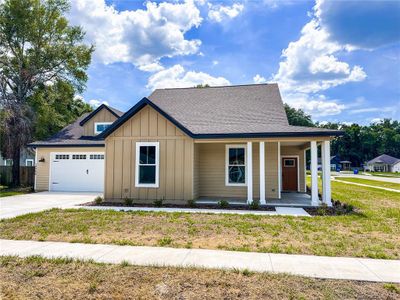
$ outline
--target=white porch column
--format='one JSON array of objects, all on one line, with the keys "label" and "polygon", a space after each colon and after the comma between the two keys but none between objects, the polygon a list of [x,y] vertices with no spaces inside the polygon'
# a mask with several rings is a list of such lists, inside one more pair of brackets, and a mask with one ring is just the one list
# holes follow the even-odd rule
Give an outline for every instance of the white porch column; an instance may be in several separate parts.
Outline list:
[{"label": "white porch column", "polygon": [[329,206],[332,206],[331,197],[331,188],[330,167],[330,141],[323,141],[321,145],[322,161],[322,174],[323,178],[322,187],[322,202]]},{"label": "white porch column", "polygon": [[318,205],[318,163],[317,158],[318,154],[317,143],[316,141],[312,141],[310,142],[311,148],[311,194],[312,205]]},{"label": "white porch column", "polygon": [[253,199],[253,175],[252,156],[252,142],[247,142],[247,175],[246,173],[247,179],[247,203],[252,203]]},{"label": "white porch column", "polygon": [[266,204],[265,191],[265,142],[260,142],[259,147],[259,151],[260,171],[260,204]]},{"label": "white porch column", "polygon": [[277,148],[278,155],[277,153],[278,159],[278,198],[281,199],[282,182],[282,178],[281,159],[281,145],[279,141],[278,144],[278,150]]}]

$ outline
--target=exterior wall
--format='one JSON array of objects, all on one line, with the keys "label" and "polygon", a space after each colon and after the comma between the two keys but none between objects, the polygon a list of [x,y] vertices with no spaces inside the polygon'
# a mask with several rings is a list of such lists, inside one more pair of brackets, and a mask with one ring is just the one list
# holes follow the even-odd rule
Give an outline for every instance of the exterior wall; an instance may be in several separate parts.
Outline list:
[{"label": "exterior wall", "polygon": [[[225,165],[226,161],[225,157],[226,143],[200,143],[195,145],[195,172],[194,177],[197,178],[194,189],[197,190],[196,196],[201,197],[219,198],[220,197],[243,198],[247,198],[247,186],[242,186],[238,187],[225,185],[226,167]],[[266,187],[266,194],[267,198],[278,198],[278,180],[277,176],[278,170],[278,142],[266,142],[265,147],[265,165]],[[253,195],[255,199],[259,198],[259,145],[256,141],[253,145]],[[246,144],[246,142],[236,143],[237,144]]]},{"label": "exterior wall", "polygon": [[392,172],[400,172],[400,162],[397,163],[392,166]]},{"label": "exterior wall", "polygon": [[[149,106],[146,106],[139,112],[126,122],[106,139],[105,199],[112,201],[121,201],[126,198],[143,201],[152,201],[156,199],[162,199],[171,202],[193,199],[194,195],[193,183],[194,155],[194,146],[193,139],[187,136],[173,124]],[[135,187],[136,142],[159,142],[160,159],[159,174],[159,188],[139,188]]]},{"label": "exterior wall", "polygon": [[292,155],[300,157],[299,158],[298,162],[299,172],[299,191],[302,192],[306,192],[305,187],[305,170],[304,165],[305,167],[304,156],[304,150],[298,147],[294,146],[281,146],[281,156],[288,156]]},{"label": "exterior wall", "polygon": [[83,125],[84,132],[83,136],[95,136],[94,125],[97,122],[114,122],[117,118],[110,111],[105,108],[103,108],[95,115]]},{"label": "exterior wall", "polygon": [[[104,151],[104,147],[60,147],[48,148],[45,147],[41,148],[37,148],[37,162],[35,171],[36,177],[36,186],[35,191],[48,191],[49,186],[50,166],[50,153],[53,152],[63,153],[64,152],[94,152],[98,151],[100,152]],[[44,162],[40,162],[41,159],[44,159]]]}]

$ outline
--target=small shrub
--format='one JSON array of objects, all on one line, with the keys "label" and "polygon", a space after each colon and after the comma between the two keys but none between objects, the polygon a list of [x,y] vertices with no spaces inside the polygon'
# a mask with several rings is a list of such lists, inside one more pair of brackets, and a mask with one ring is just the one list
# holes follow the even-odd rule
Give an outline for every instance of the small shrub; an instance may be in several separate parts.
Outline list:
[{"label": "small shrub", "polygon": [[251,270],[245,269],[240,272],[245,276],[250,276],[254,273],[250,271]]},{"label": "small shrub", "polygon": [[123,260],[121,263],[122,268],[123,267],[126,267],[130,265],[130,264],[127,260]]},{"label": "small shrub", "polygon": [[253,210],[258,210],[260,205],[260,201],[258,200],[254,200],[249,204],[249,208]]},{"label": "small shrub", "polygon": [[354,208],[352,204],[351,206],[350,204],[346,206],[346,212],[351,213],[349,212],[353,212]]},{"label": "small shrub", "polygon": [[157,199],[156,201],[155,199],[153,203],[155,207],[162,207],[163,205],[163,200],[161,199]]},{"label": "small shrub", "polygon": [[228,208],[229,206],[229,202],[226,200],[221,200],[218,202],[218,206],[221,208]]},{"label": "small shrub", "polygon": [[94,201],[96,201],[94,202],[98,205],[102,203],[103,202],[103,198],[101,196],[97,196]]},{"label": "small shrub", "polygon": [[129,198],[125,198],[124,201],[125,205],[128,206],[132,206],[133,204],[133,199]]},{"label": "small shrub", "polygon": [[172,242],[172,238],[168,237],[164,237],[158,240],[158,245],[161,246],[166,246],[171,244]]},{"label": "small shrub", "polygon": [[390,283],[385,283],[384,286],[384,288],[390,291],[390,292],[394,292],[395,293],[400,294],[400,287],[398,287],[394,284]]},{"label": "small shrub", "polygon": [[193,208],[197,207],[196,201],[193,199],[191,199],[187,201],[187,203],[189,207]]}]

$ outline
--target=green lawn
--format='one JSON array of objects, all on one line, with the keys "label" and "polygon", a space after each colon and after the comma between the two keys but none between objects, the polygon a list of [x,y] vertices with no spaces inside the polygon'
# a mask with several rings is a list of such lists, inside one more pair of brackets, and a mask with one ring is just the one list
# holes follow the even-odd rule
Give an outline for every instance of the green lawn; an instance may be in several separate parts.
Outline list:
[{"label": "green lawn", "polygon": [[29,188],[9,188],[6,186],[0,185],[0,197],[5,197],[19,195],[25,194],[31,192],[31,189]]},{"label": "green lawn", "polygon": [[400,173],[384,172],[365,172],[365,174],[369,174],[374,176],[389,177],[400,177]]},{"label": "green lawn", "polygon": [[392,189],[400,190],[400,184],[390,182],[386,182],[374,180],[364,179],[360,178],[346,177],[337,177],[338,180],[350,182],[364,184],[379,187],[391,188]]},{"label": "green lawn", "polygon": [[0,221],[0,238],[62,241],[92,243],[104,243],[124,245],[140,245],[197,248],[284,253],[295,253],[334,256],[347,256],[400,259],[400,193],[392,192],[342,183],[332,182],[333,198],[353,205],[358,212],[350,215],[303,217],[198,214],[176,213],[125,212],[81,210],[66,210],[54,209],[49,211],[31,214]]},{"label": "green lawn", "polygon": [[255,273],[244,270],[235,270],[229,271],[186,268],[132,266],[128,264],[113,265],[79,261],[75,261],[68,259],[45,259],[37,257],[20,258],[10,257],[0,257],[0,299],[7,299],[258,299],[388,299],[397,299],[400,294],[400,286],[395,284],[324,279],[317,279],[281,274]]}]

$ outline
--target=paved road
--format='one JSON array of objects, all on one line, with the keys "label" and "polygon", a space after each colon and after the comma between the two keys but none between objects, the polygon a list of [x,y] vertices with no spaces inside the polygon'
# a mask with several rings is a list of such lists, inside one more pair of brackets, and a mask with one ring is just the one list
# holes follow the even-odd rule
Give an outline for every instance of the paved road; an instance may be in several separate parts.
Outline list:
[{"label": "paved road", "polygon": [[400,282],[400,260],[365,259],[346,257],[332,257],[318,256],[244,252],[197,249],[180,249],[157,247],[144,247],[109,245],[54,242],[21,241],[11,240],[0,240],[0,255],[15,255],[23,257],[39,255],[50,258],[59,257],[67,257],[87,260],[91,259],[97,262],[118,264],[125,261],[135,265],[155,266],[196,267],[215,269],[246,269],[250,271],[259,272],[288,273],[310,277],[385,282]]},{"label": "paved road", "polygon": [[336,175],[334,176],[339,178],[342,177],[350,177],[364,179],[379,181],[394,183],[396,183],[400,184],[400,178],[392,177],[386,177],[363,175],[346,174],[342,174],[338,173],[341,175],[336,176]]},{"label": "paved road", "polygon": [[0,219],[9,218],[33,212],[37,212],[53,208],[66,208],[83,203],[93,201],[96,196],[101,195],[101,193],[78,193],[48,192],[41,192],[37,193],[33,193],[21,195],[5,197],[0,198]]}]

